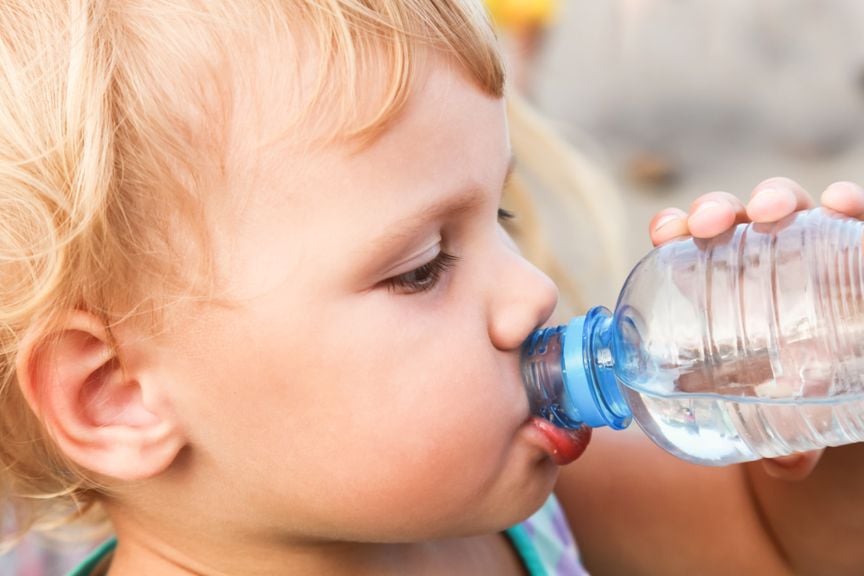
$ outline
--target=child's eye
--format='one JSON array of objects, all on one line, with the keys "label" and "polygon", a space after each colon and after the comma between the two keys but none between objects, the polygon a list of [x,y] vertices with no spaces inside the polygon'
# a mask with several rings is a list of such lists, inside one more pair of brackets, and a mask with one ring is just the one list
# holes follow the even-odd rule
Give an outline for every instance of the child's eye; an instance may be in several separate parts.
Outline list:
[{"label": "child's eye", "polygon": [[435,287],[442,276],[457,262],[459,258],[440,251],[435,258],[427,263],[413,270],[385,280],[385,284],[389,290],[402,294],[414,294],[428,291]]},{"label": "child's eye", "polygon": [[500,223],[504,223],[513,220],[517,215],[513,212],[499,207],[497,216]]}]

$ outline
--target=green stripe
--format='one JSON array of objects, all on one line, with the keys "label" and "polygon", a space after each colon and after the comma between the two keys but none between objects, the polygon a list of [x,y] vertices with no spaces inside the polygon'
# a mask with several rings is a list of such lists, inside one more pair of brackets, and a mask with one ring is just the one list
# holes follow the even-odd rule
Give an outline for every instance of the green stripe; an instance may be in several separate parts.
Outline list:
[{"label": "green stripe", "polygon": [[114,537],[103,543],[90,554],[84,562],[68,574],[68,576],[89,576],[94,569],[105,557],[113,552],[117,545],[117,541]]},{"label": "green stripe", "polygon": [[506,534],[513,544],[521,558],[530,576],[549,576],[540,556],[526,529],[523,525],[520,524],[506,530]]}]

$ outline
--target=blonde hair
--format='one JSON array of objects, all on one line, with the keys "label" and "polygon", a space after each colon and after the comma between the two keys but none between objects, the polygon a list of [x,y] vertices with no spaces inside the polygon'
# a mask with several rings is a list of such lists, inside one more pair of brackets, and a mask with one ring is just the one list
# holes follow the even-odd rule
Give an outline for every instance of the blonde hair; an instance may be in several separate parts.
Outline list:
[{"label": "blonde hair", "polygon": [[[0,321],[0,511],[13,505],[21,532],[93,506],[96,484],[57,451],[23,398],[16,381],[15,367],[20,340],[35,324],[48,334],[63,310],[84,309],[102,317],[106,326],[133,315],[154,321],[169,300],[202,286],[197,282],[211,270],[205,251],[200,270],[182,270],[177,262],[189,263],[188,251],[206,248],[206,232],[195,223],[225,174],[226,156],[233,116],[244,111],[234,83],[243,71],[230,68],[235,53],[266,59],[259,46],[278,48],[289,41],[308,62],[269,62],[305,77],[297,83],[298,123],[319,127],[319,136],[371,139],[399,112],[409,95],[417,57],[433,50],[454,59],[484,91],[500,97],[503,92],[503,71],[480,0],[83,0],[4,0],[0,5]],[[384,73],[371,108],[360,106],[372,71]],[[177,239],[178,226],[190,231],[191,243]],[[328,112],[326,126],[319,124],[325,108]]]}]

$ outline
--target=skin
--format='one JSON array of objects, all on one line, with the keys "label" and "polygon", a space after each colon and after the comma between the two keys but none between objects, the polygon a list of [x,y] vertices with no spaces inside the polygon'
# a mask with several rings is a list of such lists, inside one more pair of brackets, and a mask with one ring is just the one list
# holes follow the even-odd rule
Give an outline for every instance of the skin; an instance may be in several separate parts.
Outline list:
[{"label": "skin", "polygon": [[[856,444],[778,459],[716,469],[692,465],[669,456],[634,430],[623,433],[595,430],[591,447],[579,462],[564,469],[557,489],[590,571],[596,575],[752,574],[769,575],[859,574],[864,558],[860,544],[864,531],[864,502],[859,493],[864,480],[864,445]],[[669,207],[653,217],[649,229],[654,245],[685,235],[709,239],[741,221],[771,222],[816,203],[797,182],[779,177],[766,180],[755,187],[746,206],[730,193],[713,192],[700,196],[687,211]],[[851,182],[836,182],[821,194],[822,205],[855,217],[864,216],[864,190]]]}]

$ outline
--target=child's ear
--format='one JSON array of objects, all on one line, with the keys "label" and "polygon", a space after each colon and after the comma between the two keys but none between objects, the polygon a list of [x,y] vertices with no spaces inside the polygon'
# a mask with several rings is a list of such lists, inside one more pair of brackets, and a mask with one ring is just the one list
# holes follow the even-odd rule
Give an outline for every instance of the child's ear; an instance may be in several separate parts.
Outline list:
[{"label": "child's ear", "polygon": [[121,361],[102,321],[94,315],[81,311],[71,311],[58,328],[45,332],[28,334],[21,343],[16,367],[18,383],[27,401],[63,453],[80,466],[95,473],[120,480],[140,480],[157,475],[171,464],[185,444],[185,438],[161,394],[157,382],[143,381],[139,374],[128,371]]}]

